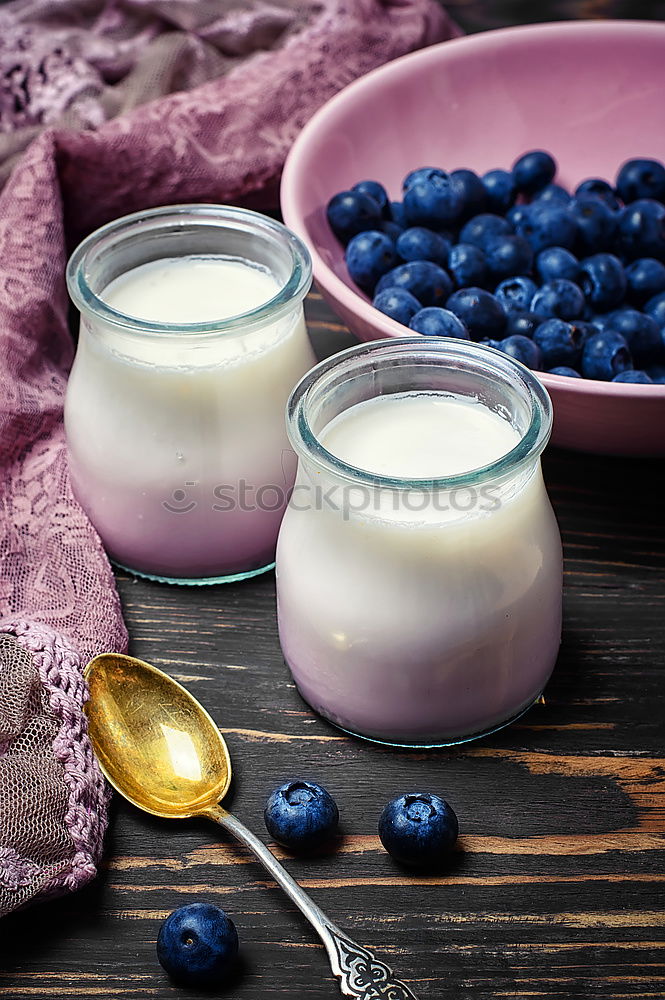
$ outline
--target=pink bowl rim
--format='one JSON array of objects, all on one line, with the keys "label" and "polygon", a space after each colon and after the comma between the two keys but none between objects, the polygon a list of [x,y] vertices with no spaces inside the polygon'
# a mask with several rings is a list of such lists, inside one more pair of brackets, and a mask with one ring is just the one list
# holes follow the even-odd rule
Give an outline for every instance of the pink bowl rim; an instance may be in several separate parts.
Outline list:
[{"label": "pink bowl rim", "polygon": [[[461,47],[480,50],[492,48],[496,41],[522,36],[564,40],[567,35],[612,36],[624,42],[660,33],[665,44],[665,22],[632,19],[603,21],[558,21],[488,30],[477,34],[459,37],[421,49],[391,61],[354,81],[324,104],[305,125],[292,146],[286,160],[281,180],[280,197],[282,213],[285,222],[306,244],[311,254],[314,280],[344,308],[358,315],[360,319],[384,333],[386,338],[404,336],[404,326],[377,311],[371,303],[351,288],[330,269],[310,240],[306,224],[300,210],[299,187],[302,170],[302,158],[307,148],[327,132],[329,119],[355,99],[358,93],[382,89],[384,77],[408,75],[413,63],[438,63],[442,51],[456,50]],[[609,395],[647,399],[665,399],[665,385],[606,382],[537,372],[538,377],[548,387],[573,394]]]}]

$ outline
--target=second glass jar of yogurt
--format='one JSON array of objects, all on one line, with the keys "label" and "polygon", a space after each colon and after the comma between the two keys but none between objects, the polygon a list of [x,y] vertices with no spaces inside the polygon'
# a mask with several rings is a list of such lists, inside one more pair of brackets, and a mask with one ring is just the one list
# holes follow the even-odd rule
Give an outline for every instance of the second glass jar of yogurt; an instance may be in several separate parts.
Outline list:
[{"label": "second glass jar of yogurt", "polygon": [[299,460],[295,488],[280,531],[277,554],[278,623],[283,652],[302,696],[322,715],[351,733],[392,744],[420,746],[447,745],[484,735],[516,718],[539,697],[555,665],[561,636],[562,556],[559,532],[541,475],[540,455],[550,435],[552,416],[549,396],[535,376],[511,358],[474,343],[423,337],[376,342],[349,350],[318,365],[295,389],[288,407],[288,433]]},{"label": "second glass jar of yogurt", "polygon": [[174,583],[220,582],[251,576],[272,566],[278,530],[294,474],[283,414],[292,387],[315,362],[305,327],[302,302],[311,282],[311,261],[302,241],[277,222],[248,210],[214,205],[182,205],[155,209],[118,219],[88,237],[72,255],[67,274],[70,293],[81,314],[78,348],[66,396],[65,421],[73,488],[113,561],[134,571]]}]

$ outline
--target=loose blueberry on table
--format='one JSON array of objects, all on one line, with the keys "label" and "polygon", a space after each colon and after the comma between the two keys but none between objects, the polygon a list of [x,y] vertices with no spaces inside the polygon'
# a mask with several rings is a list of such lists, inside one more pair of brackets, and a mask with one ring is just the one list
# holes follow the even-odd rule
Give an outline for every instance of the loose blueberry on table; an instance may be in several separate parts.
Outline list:
[{"label": "loose blueberry on table", "polygon": [[382,183],[365,179],[331,199],[326,210],[330,226],[345,248],[349,273],[379,311],[421,335],[471,339],[509,354],[529,367],[565,378],[582,378],[638,384],[663,384],[665,361],[665,165],[653,159],[630,159],[620,166],[614,185],[596,176],[581,182],[572,194],[555,181],[557,166],[550,152],[535,149],[520,156],[510,170],[494,169],[480,177],[470,169],[445,170],[429,166],[413,169],[403,181],[403,201],[391,201]]},{"label": "loose blueberry on table", "polygon": [[314,782],[302,780],[293,780],[285,783],[274,790],[269,797],[265,806],[264,817],[267,830],[274,840],[292,850],[299,851],[310,851],[318,849],[331,841],[337,829],[339,818],[338,808],[332,796],[324,787]]},{"label": "loose blueberry on table", "polygon": [[379,819],[378,830],[380,839],[387,852],[401,864],[422,868],[436,868],[445,861],[458,838],[459,826],[456,814],[452,808],[443,798],[431,793],[410,793],[394,798],[384,808]]},{"label": "loose blueberry on table", "polygon": [[197,903],[181,907],[170,914],[161,926],[157,941],[157,954],[159,962],[174,981],[182,985],[202,987],[220,986],[232,971],[238,952],[238,935],[234,924],[223,909],[211,904]]}]

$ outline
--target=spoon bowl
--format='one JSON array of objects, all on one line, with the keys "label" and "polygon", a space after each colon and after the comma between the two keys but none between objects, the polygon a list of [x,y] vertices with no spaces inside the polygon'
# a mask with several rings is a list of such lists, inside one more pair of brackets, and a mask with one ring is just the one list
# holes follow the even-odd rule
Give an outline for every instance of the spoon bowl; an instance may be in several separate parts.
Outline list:
[{"label": "spoon bowl", "polygon": [[185,688],[156,668],[132,657],[120,654],[102,654],[90,661],[85,671],[91,697],[86,707],[90,737],[102,770],[112,786],[137,807],[160,817],[185,818],[200,814],[220,801],[228,791],[231,779],[231,763],[226,743],[211,717]]},{"label": "spoon bowl", "polygon": [[396,979],[391,969],[341,931],[299,886],[261,840],[219,804],[231,782],[231,762],[225,741],[209,714],[187,690],[162,671],[144,661],[122,654],[104,653],[90,661],[85,670],[90,696],[85,708],[89,736],[101,768],[113,787],[139,809],[160,817],[179,819],[200,815],[210,818],[246,846],[314,926],[326,949],[333,973],[339,978],[341,993],[359,1000],[418,1000],[404,983]]}]

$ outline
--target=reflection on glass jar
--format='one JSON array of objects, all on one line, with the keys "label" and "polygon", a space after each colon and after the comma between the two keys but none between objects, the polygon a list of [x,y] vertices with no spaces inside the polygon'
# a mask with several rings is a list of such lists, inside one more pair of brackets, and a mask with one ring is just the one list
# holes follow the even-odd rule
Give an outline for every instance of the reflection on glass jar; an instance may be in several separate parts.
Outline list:
[{"label": "reflection on glass jar", "polygon": [[81,314],[80,337],[66,397],[65,420],[73,489],[114,561],[139,573],[183,583],[214,582],[254,575],[272,566],[278,529],[294,477],[283,413],[289,394],[296,382],[315,362],[304,324],[302,301],[311,283],[310,257],[301,242],[282,225],[253,212],[221,206],[183,205],[152,210],[119,219],[89,236],[72,255],[67,274],[70,293]]},{"label": "reflection on glass jar", "polygon": [[288,432],[299,459],[296,485],[280,531],[277,555],[278,620],[283,653],[302,695],[317,711],[344,729],[376,740],[405,745],[445,745],[482,735],[511,721],[538,698],[554,667],[561,635],[562,557],[559,533],[541,476],[540,457],[551,430],[551,403],[537,377],[510,358],[476,344],[445,339],[408,338],[362,345],[318,365],[295,389],[288,408]]}]

